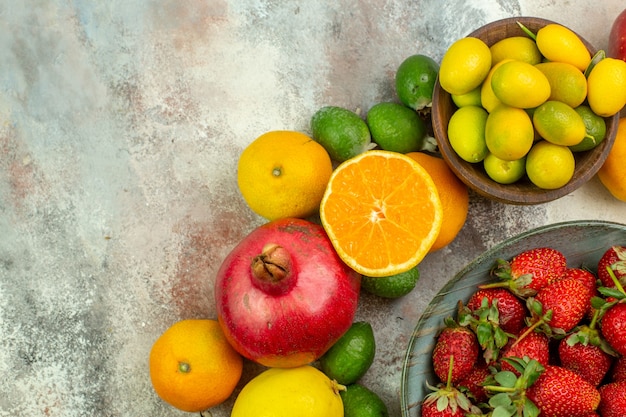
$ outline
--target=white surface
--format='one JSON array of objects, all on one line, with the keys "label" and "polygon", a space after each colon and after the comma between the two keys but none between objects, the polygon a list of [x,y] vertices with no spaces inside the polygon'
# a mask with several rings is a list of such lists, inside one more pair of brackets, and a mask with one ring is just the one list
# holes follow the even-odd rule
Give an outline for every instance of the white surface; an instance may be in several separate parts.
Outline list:
[{"label": "white surface", "polygon": [[[409,54],[422,53],[439,60],[449,43],[490,21],[519,14],[557,20],[575,30],[599,48],[605,48],[611,23],[624,6],[620,1],[405,1],[297,1],[197,0],[25,1],[0,0],[0,327],[0,370],[5,380],[0,386],[0,416],[186,416],[160,401],[151,389],[147,366],[148,351],[159,334],[177,319],[214,316],[212,281],[222,259],[242,237],[263,221],[248,210],[236,189],[236,161],[241,150],[258,135],[272,129],[308,130],[309,119],[320,106],[331,104],[365,111],[379,101],[395,100],[392,80],[397,67]],[[426,258],[420,268],[421,278],[414,293],[393,303],[364,295],[356,318],[372,322],[378,342],[377,360],[361,382],[381,395],[393,416],[399,416],[400,374],[408,339],[422,310],[446,281],[483,250],[513,235],[539,225],[574,219],[626,220],[626,204],[613,199],[595,179],[581,189],[555,202],[533,207],[506,206],[473,196],[467,225],[453,244]],[[213,417],[228,416],[232,400],[213,410]],[[258,370],[249,362],[242,383]]]}]

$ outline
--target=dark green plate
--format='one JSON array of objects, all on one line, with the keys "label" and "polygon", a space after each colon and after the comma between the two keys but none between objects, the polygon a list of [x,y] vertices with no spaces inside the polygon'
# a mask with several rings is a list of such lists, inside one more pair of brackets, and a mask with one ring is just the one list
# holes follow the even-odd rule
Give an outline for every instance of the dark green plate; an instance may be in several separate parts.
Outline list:
[{"label": "dark green plate", "polygon": [[489,272],[496,258],[510,259],[519,252],[536,247],[551,247],[560,251],[565,255],[570,267],[584,266],[595,272],[599,259],[608,248],[615,244],[626,245],[626,225],[601,221],[570,221],[537,228],[502,242],[484,253],[471,262],[444,286],[431,302],[419,320],[409,342],[403,368],[401,386],[401,405],[403,417],[421,417],[421,401],[429,391],[426,385],[427,380],[431,385],[436,382],[430,359],[431,352],[434,346],[436,333],[442,328],[444,318],[455,314],[456,307],[459,300],[466,302],[478,285],[490,281]]}]

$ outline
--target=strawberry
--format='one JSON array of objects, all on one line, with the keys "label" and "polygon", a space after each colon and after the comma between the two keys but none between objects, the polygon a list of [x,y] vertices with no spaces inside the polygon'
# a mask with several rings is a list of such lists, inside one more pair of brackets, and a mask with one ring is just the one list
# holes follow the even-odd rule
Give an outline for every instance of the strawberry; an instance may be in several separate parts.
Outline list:
[{"label": "strawberry", "polygon": [[[580,281],[573,279],[561,279],[541,289],[534,298],[529,298],[527,304],[533,316],[532,321],[532,326],[537,327],[544,324],[548,324],[551,331],[557,333],[566,333],[573,329],[581,320],[584,316],[590,304],[591,298],[586,287]],[[540,306],[536,305],[538,302]]]},{"label": "strawberry", "polygon": [[499,315],[499,324],[503,331],[513,334],[518,334],[521,329],[525,326],[525,318],[528,313],[523,302],[509,290],[504,288],[487,288],[485,289],[480,289],[473,293],[467,303],[467,307],[473,311],[478,310],[481,306],[483,299],[486,298],[489,306],[494,305],[494,299]]},{"label": "strawberry", "polygon": [[626,356],[621,356],[616,359],[610,372],[610,382],[617,382],[626,381]]},{"label": "strawberry", "polygon": [[597,387],[604,378],[611,367],[613,358],[600,347],[589,343],[584,343],[579,340],[579,334],[575,333],[561,340],[558,346],[558,353],[561,366],[574,372],[580,376],[592,385]]},{"label": "strawberry", "polygon": [[602,334],[612,348],[623,356],[626,356],[626,299],[623,299],[622,302],[617,302],[605,311],[601,319],[601,328]]},{"label": "strawberry", "polygon": [[451,381],[454,368],[454,357],[450,355],[445,380],[445,384],[440,383],[436,386],[432,386],[426,382],[427,386],[432,392],[427,395],[422,402],[421,407],[421,417],[463,417],[470,412],[474,413],[478,411],[464,394],[452,385]]},{"label": "strawberry", "polygon": [[492,274],[499,278],[501,282],[482,285],[480,288],[499,287],[508,287],[514,294],[524,297],[531,296],[535,294],[542,288],[561,278],[567,268],[565,256],[560,251],[547,247],[541,247],[532,249],[522,252],[515,256],[510,262],[502,259],[497,260],[495,266],[492,270]]},{"label": "strawberry", "polygon": [[447,379],[450,358],[453,358],[453,368],[451,374],[451,383],[455,384],[462,378],[469,373],[474,366],[478,358],[479,352],[479,346],[476,335],[469,329],[459,325],[453,319],[449,318],[445,320],[446,327],[444,327],[438,335],[432,355],[432,359],[434,371],[441,381],[446,381]]},{"label": "strawberry", "polygon": [[616,382],[605,384],[598,389],[601,397],[601,400],[598,409],[599,412],[602,417],[622,417],[626,416],[626,382],[622,381],[623,382]]},{"label": "strawberry", "polygon": [[560,366],[548,365],[536,381],[526,391],[527,397],[539,408],[541,417],[581,417],[597,409],[600,399],[600,394],[596,388],[577,374]]},{"label": "strawberry", "polygon": [[611,288],[616,286],[615,285],[607,270],[607,266],[611,268],[622,285],[622,286],[626,286],[626,246],[615,245],[610,248],[603,254],[598,263],[598,278],[602,283],[603,286]]},{"label": "strawberry", "polygon": [[[509,358],[513,357],[522,358],[526,356],[537,361],[541,365],[546,366],[549,362],[550,355],[549,348],[549,339],[545,334],[531,331],[527,333],[523,339],[519,339],[507,347],[502,350],[501,358]],[[502,361],[502,369],[511,371],[517,374],[516,370],[506,361]]]},{"label": "strawberry", "polygon": [[484,385],[492,374],[484,361],[480,361],[466,376],[459,381],[457,385],[462,388],[466,388],[471,399],[473,399],[474,403],[479,403],[487,401],[487,392],[484,387]]},{"label": "strawberry", "polygon": [[[596,286],[597,277],[593,273],[588,270],[581,268],[567,268],[565,273],[562,279],[574,279],[579,281],[585,285],[589,292],[589,296],[590,298],[598,295],[597,284]],[[591,311],[591,303],[589,303],[587,312]]]}]

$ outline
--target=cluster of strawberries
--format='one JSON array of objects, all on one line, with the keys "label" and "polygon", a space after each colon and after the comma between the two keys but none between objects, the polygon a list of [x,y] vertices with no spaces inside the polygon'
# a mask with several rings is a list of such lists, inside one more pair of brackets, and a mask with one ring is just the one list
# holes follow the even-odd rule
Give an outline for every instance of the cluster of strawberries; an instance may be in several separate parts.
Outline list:
[{"label": "cluster of strawberries", "polygon": [[459,301],[456,319],[451,317],[445,319],[445,326],[438,336],[432,355],[433,369],[439,380],[422,403],[422,417],[440,416],[455,417],[491,416],[558,417],[626,417],[626,411],[626,255],[626,247],[617,245],[608,249],[601,258],[594,273],[582,266],[578,268],[567,267],[565,256],[557,250],[546,247],[529,249],[508,260],[496,260],[492,273],[499,280],[480,286],[465,304]]}]

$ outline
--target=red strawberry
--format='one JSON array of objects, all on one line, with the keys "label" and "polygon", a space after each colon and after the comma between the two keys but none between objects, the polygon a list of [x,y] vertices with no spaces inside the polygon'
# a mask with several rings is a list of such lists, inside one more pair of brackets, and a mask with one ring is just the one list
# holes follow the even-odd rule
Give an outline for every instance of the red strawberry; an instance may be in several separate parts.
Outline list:
[{"label": "red strawberry", "polygon": [[[585,285],[589,292],[590,298],[598,295],[597,284],[596,286],[597,277],[591,272],[585,269],[579,268],[568,268],[564,274],[563,279],[574,279],[579,281]],[[589,303],[587,312],[591,311],[591,303]]]},{"label": "red strawberry", "polygon": [[511,291],[520,296],[525,297],[536,294],[540,289],[561,278],[565,272],[566,268],[566,258],[561,252],[552,248],[544,247],[527,250],[518,254],[509,262],[501,259],[497,261],[495,268],[491,272],[504,281],[502,282],[482,285],[481,288],[497,287],[509,287]]},{"label": "red strawberry", "polygon": [[598,263],[598,278],[601,282],[603,286],[611,288],[616,286],[615,285],[608,272],[606,267],[610,267],[614,272],[618,280],[621,282],[622,286],[626,286],[626,246],[615,245],[608,249],[601,258]]},{"label": "red strawberry", "polygon": [[599,412],[602,417],[622,417],[626,416],[626,381],[616,382],[603,385],[598,389],[601,397],[601,400],[598,409]]},{"label": "red strawberry", "polygon": [[480,361],[467,375],[458,382],[457,386],[467,388],[474,402],[477,403],[486,402],[488,398],[487,393],[483,385],[491,375],[489,368],[483,361]]},{"label": "red strawberry", "polygon": [[612,368],[610,372],[610,378],[611,382],[617,382],[626,381],[626,356],[620,356],[614,363]]},{"label": "red strawberry", "polygon": [[612,348],[623,356],[626,356],[626,302],[617,302],[604,313],[601,319],[601,328],[602,334]]},{"label": "red strawberry", "polygon": [[583,343],[579,341],[579,335],[575,333],[561,340],[558,346],[558,353],[561,366],[574,372],[594,386],[598,386],[610,369],[612,362],[612,357],[601,348],[590,343]]},{"label": "red strawberry", "polygon": [[[580,281],[573,279],[561,279],[541,289],[533,300],[541,304],[542,310],[542,315],[535,324],[543,322],[547,323],[552,330],[558,332],[568,332],[574,328],[581,320],[584,316],[590,303],[590,297],[587,289]],[[536,308],[529,308],[533,314],[537,315]],[[552,311],[550,319],[544,316]]]},{"label": "red strawberry", "polygon": [[548,365],[533,385],[528,388],[526,392],[527,397],[540,409],[542,417],[581,417],[597,409],[600,399],[600,394],[597,389],[577,374],[563,367]]},{"label": "red strawberry", "polygon": [[[529,333],[523,332],[527,335],[523,339],[519,339],[507,347],[502,350],[501,358],[515,357],[520,358],[527,356],[531,359],[535,360],[544,366],[548,365],[550,356],[549,347],[549,339],[545,334],[530,331]],[[503,370],[508,370],[513,372],[519,374],[512,366],[505,361],[501,361]]]},{"label": "red strawberry", "polygon": [[472,311],[478,310],[481,306],[482,300],[486,298],[489,306],[493,305],[494,300],[497,300],[496,306],[499,314],[499,325],[505,332],[513,334],[518,334],[521,329],[525,326],[525,318],[528,313],[524,304],[521,300],[510,291],[504,288],[488,288],[484,289],[480,289],[473,293],[468,301],[467,306]]},{"label": "red strawberry", "polygon": [[462,378],[469,373],[476,363],[479,353],[479,345],[476,336],[470,329],[460,326],[450,318],[445,321],[446,326],[439,334],[432,354],[432,358],[434,371],[441,381],[446,381],[451,357],[453,358],[453,366],[451,378],[451,383],[455,384]]},{"label": "red strawberry", "polygon": [[427,387],[432,391],[425,397],[421,405],[421,417],[464,417],[466,413],[471,411],[473,413],[477,411],[468,398],[460,391],[452,385],[451,380],[454,367],[454,359],[451,355],[447,368],[445,384],[440,383],[436,386],[432,386],[426,382]]}]

